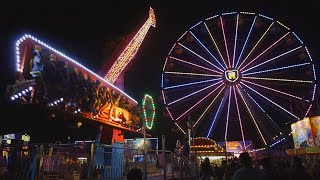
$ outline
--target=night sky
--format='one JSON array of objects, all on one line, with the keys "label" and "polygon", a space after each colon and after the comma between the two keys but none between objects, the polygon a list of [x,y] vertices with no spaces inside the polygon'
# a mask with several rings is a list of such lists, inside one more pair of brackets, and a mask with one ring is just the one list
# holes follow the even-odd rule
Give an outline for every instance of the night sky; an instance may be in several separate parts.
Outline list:
[{"label": "night sky", "polygon": [[[1,74],[1,94],[4,94],[6,84],[14,82],[13,75],[15,58],[13,49],[16,38],[27,32],[59,50],[102,76],[107,72],[121,50],[147,19],[150,5],[154,10],[157,20],[156,28],[151,27],[137,54],[131,63],[125,77],[125,92],[135,99],[140,102],[145,93],[152,95],[156,100],[157,113],[155,127],[149,133],[159,138],[161,134],[174,135],[171,131],[171,124],[169,119],[163,116],[164,110],[160,99],[161,87],[161,74],[165,59],[172,46],[183,33],[196,23],[213,15],[233,11],[242,11],[257,12],[274,18],[287,25],[300,37],[309,50],[314,61],[320,61],[319,44],[320,40],[319,11],[315,1],[289,1],[285,2],[275,1],[254,1],[254,3],[247,1],[223,1],[224,3],[210,0],[189,2],[180,0],[172,2],[160,1],[141,1],[137,3],[132,1],[113,3],[116,1],[105,1],[101,3],[86,1],[82,4],[78,1],[58,3],[39,1],[20,1],[8,6],[1,6],[0,10]],[[3,95],[0,104],[0,112],[8,114],[3,112],[7,103]],[[6,119],[1,117],[2,124],[6,125]],[[9,125],[5,129],[11,129]]]}]

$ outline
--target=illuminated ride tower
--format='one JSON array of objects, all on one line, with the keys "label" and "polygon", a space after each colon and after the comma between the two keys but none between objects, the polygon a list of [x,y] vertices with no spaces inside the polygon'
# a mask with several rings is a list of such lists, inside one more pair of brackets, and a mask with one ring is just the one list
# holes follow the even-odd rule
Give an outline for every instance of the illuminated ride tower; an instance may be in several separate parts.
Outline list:
[{"label": "illuminated ride tower", "polygon": [[133,59],[142,43],[148,31],[151,26],[155,27],[156,25],[156,20],[154,12],[154,10],[150,7],[149,13],[149,17],[143,25],[135,35],[120,55],[112,66],[108,72],[104,77],[107,81],[111,83],[116,85],[119,88],[123,90],[124,88],[124,82],[123,84],[124,78],[124,73],[123,71],[131,60]]}]

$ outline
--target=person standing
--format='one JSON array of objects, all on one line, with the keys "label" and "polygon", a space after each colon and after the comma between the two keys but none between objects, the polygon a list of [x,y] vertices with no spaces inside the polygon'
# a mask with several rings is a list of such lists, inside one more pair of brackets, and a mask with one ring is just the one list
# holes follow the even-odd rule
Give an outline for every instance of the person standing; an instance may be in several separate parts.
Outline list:
[{"label": "person standing", "polygon": [[250,157],[248,152],[244,152],[240,154],[239,159],[239,160],[241,167],[240,169],[236,170],[232,179],[233,180],[259,180],[260,176],[260,171],[252,166],[252,162],[251,157]]}]

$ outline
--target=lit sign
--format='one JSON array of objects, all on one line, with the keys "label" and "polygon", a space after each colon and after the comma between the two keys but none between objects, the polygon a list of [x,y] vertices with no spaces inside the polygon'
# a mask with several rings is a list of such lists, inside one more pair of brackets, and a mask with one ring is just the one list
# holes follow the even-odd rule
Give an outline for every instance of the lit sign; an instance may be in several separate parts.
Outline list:
[{"label": "lit sign", "polygon": [[225,71],[225,76],[226,80],[228,80],[230,82],[235,82],[239,77],[239,75],[238,70],[234,69],[236,70],[229,70]]}]

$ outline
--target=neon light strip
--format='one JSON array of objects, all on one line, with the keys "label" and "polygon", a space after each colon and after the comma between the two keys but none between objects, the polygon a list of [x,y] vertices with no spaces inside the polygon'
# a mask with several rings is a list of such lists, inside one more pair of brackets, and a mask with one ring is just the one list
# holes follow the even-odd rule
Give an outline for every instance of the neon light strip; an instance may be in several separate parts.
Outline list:
[{"label": "neon light strip", "polygon": [[306,112],[304,117],[306,117],[308,114],[312,106],[312,104],[310,104],[308,108],[307,112]]},{"label": "neon light strip", "polygon": [[207,98],[219,88],[222,84],[220,85],[204,97],[191,107],[177,118],[176,120],[178,120],[182,117],[187,113],[197,106],[197,105]]},{"label": "neon light strip", "polygon": [[163,72],[166,74],[184,75],[198,76],[211,77],[222,77],[222,75],[205,74],[192,73],[184,72],[167,71]]},{"label": "neon light strip", "polygon": [[261,104],[258,104],[256,100],[247,92],[244,90],[246,93],[251,99],[262,111],[263,112],[264,112],[266,116],[270,119],[273,124],[279,132],[279,134],[283,135],[282,134],[281,129],[279,127],[274,121],[267,113],[260,105]]},{"label": "neon light strip", "polygon": [[241,78],[246,79],[251,79],[260,80],[275,81],[291,82],[304,83],[313,83],[313,81],[300,80],[288,79],[283,79],[271,78],[255,77],[254,77],[245,76]]},{"label": "neon light strip", "polygon": [[228,130],[229,118],[230,111],[231,97],[232,96],[231,91],[231,85],[229,88],[229,92],[228,97],[229,95],[228,99],[228,103],[227,114],[226,121],[225,136],[225,142],[227,142],[227,134]]},{"label": "neon light strip", "polygon": [[218,17],[220,15],[215,15],[213,16],[206,19],[207,20],[208,20]]},{"label": "neon light strip", "polygon": [[248,88],[254,92],[267,100],[273,104],[289,114],[297,119],[299,119],[299,117],[293,114],[281,106],[271,100],[258,92],[252,88],[242,82],[240,82],[240,83]]},{"label": "neon light strip", "polygon": [[187,50],[198,57],[206,62],[216,68],[220,70],[220,71],[224,71],[223,70],[219,68],[215,65],[209,61],[198,54],[193,51],[182,44],[181,43],[177,43]]},{"label": "neon light strip", "polygon": [[166,101],[163,89],[161,92],[162,92],[162,97],[165,105],[166,105]]},{"label": "neon light strip", "polygon": [[286,139],[285,137],[281,139],[274,143],[269,146],[270,147],[272,147],[277,144],[281,142]]},{"label": "neon light strip", "polygon": [[315,83],[314,85],[312,97],[312,102],[315,98],[316,86],[316,85]]},{"label": "neon light strip", "polygon": [[267,63],[272,61],[281,57],[297,50],[301,48],[303,46],[299,46],[299,47],[293,49],[277,56],[268,60],[265,61],[250,68],[246,69],[243,71],[242,71],[243,73],[253,69]]},{"label": "neon light strip", "polygon": [[254,15],[256,13],[248,12],[243,12],[245,11],[239,13],[244,14]]},{"label": "neon light strip", "polygon": [[207,68],[196,64],[180,59],[172,56],[168,57],[174,60],[176,60],[182,62],[186,64],[192,65],[206,70],[217,73],[218,74],[222,74],[222,69],[221,72],[213,70],[214,69]]},{"label": "neon light strip", "polygon": [[193,127],[194,129],[198,123],[204,115],[216,100],[221,93],[224,88],[223,87],[220,91],[208,106],[198,119],[194,124]]},{"label": "neon light strip", "polygon": [[242,57],[244,50],[248,42],[250,36],[252,32],[252,30],[254,26],[257,16],[256,15],[252,23],[249,31],[246,38],[245,42],[243,46],[240,54],[237,61],[235,68],[239,67],[238,66],[239,61],[240,63],[240,58]]},{"label": "neon light strip", "polygon": [[293,98],[297,98],[296,99],[304,101],[309,102],[309,100],[303,100],[303,98],[301,97],[296,96],[288,93],[286,93],[282,91],[277,90],[269,87],[258,84],[245,80],[242,81],[245,82],[261,87],[265,89],[266,89],[282,94]]},{"label": "neon light strip", "polygon": [[[215,85],[219,84],[220,83],[222,83],[222,81],[220,81],[218,82],[213,84],[197,91],[190,94],[188,94],[188,95],[173,101],[169,103],[168,102],[168,106],[173,104],[179,101],[191,96],[207,89],[214,86]],[[224,84],[220,84],[217,88],[216,89],[223,85]]]},{"label": "neon light strip", "polygon": [[155,26],[155,18],[152,8],[150,8],[149,16],[149,17],[142,27],[139,30],[131,40],[124,50],[117,59],[115,63],[114,63],[109,71],[105,76],[104,78],[108,80],[109,82],[114,83],[119,76],[128,64],[131,61],[138,51],[139,47],[141,46],[142,42],[151,26]]},{"label": "neon light strip", "polygon": [[257,46],[262,40],[269,30],[274,23],[272,23],[264,33],[258,41],[251,50],[246,57],[238,67],[239,69],[242,65],[247,59],[255,49]]},{"label": "neon light strip", "polygon": [[226,68],[227,66],[227,65],[220,51],[218,46],[217,45],[217,44],[212,35],[210,31],[205,22],[204,23],[204,24],[209,34],[211,39],[215,46],[217,51],[218,51],[219,54],[221,59],[225,65]]},{"label": "neon light strip", "polygon": [[234,86],[231,88],[233,88],[234,96],[235,96],[235,100],[236,104],[237,112],[239,119],[240,128],[243,142],[245,149],[246,151],[246,147],[244,134],[243,130],[241,117],[238,103],[237,97]]},{"label": "neon light strip", "polygon": [[187,133],[184,131],[183,130],[176,122],[175,125],[185,134]]},{"label": "neon light strip", "polygon": [[[168,55],[171,54],[171,53],[177,44],[178,43],[175,43],[170,50],[168,54]],[[167,59],[167,58],[166,57],[166,59]],[[165,67],[165,66],[164,65],[164,67]]]},{"label": "neon light strip", "polygon": [[239,17],[239,14],[237,14],[236,27],[235,37],[234,44],[233,58],[232,63],[232,68],[236,67],[234,66],[235,60],[236,49],[237,45],[238,33]]},{"label": "neon light strip", "polygon": [[295,32],[293,32],[294,36],[299,40],[301,44],[303,44],[302,40],[299,38]]},{"label": "neon light strip", "polygon": [[264,70],[260,71],[256,71],[251,73],[244,73],[243,76],[249,75],[258,74],[269,72],[281,70],[293,68],[303,66],[311,64],[309,62],[307,63],[297,64],[293,65],[280,67],[271,69]]},{"label": "neon light strip", "polygon": [[[143,99],[142,104],[143,115],[146,126],[148,129],[152,129],[155,115],[155,106],[152,96],[151,96],[147,94],[146,94]],[[152,113],[151,120],[148,120],[148,114],[147,116],[146,106],[147,98],[151,101]]]},{"label": "neon light strip", "polygon": [[[87,71],[101,81],[105,82],[105,83],[123,94],[128,98],[134,102],[136,104],[138,104],[136,100],[135,100],[124,92],[106,80],[90,70],[73,59],[67,56],[54,48],[53,48],[45,43],[30,35],[26,34],[24,36],[17,41],[16,45],[19,46],[20,46],[21,43],[28,38],[36,42],[54,52],[58,54],[63,57],[69,61],[70,61],[83,69]],[[19,47],[17,47],[15,48],[19,50]],[[19,55],[17,52],[17,56]],[[21,71],[22,73],[22,69],[20,69]],[[18,58],[17,61],[18,63]]]},{"label": "neon light strip", "polygon": [[290,31],[290,28],[289,28],[280,22],[278,21],[276,21],[277,23],[285,28]]},{"label": "neon light strip", "polygon": [[259,134],[263,141],[266,146],[267,144],[260,130],[258,125],[257,124],[255,119],[246,101],[243,96],[238,87],[238,84],[236,87],[238,92],[240,95],[250,115],[259,133]]},{"label": "neon light strip", "polygon": [[210,55],[222,68],[224,71],[226,69],[217,59],[207,48],[208,47],[204,46],[204,44],[190,31],[191,34],[199,43]]},{"label": "neon light strip", "polygon": [[260,14],[258,15],[262,17],[263,17],[272,21],[273,21],[273,18]]},{"label": "neon light strip", "polygon": [[222,15],[227,15],[236,14],[238,12],[230,12],[226,13],[222,13]]},{"label": "neon light strip", "polygon": [[211,134],[212,129],[214,124],[216,120],[222,105],[225,99],[225,98],[224,96],[220,103],[216,113],[212,122],[209,129],[206,137],[207,137],[208,139]]},{"label": "neon light strip", "polygon": [[199,22],[190,28],[190,30],[202,23],[202,21]]},{"label": "neon light strip", "polygon": [[174,121],[174,119],[171,113],[168,108],[167,106],[166,109],[170,116],[173,121]]},{"label": "neon light strip", "polygon": [[[291,32],[288,32],[284,35],[270,46],[257,56],[253,59],[247,64],[243,67],[239,70],[241,71],[247,67],[248,65],[252,63],[256,60],[266,52],[278,43],[290,33]],[[240,69],[241,64],[239,67]]]},{"label": "neon light strip", "polygon": [[[315,67],[313,63],[312,68],[313,66],[313,72],[314,80],[317,80],[317,77],[315,71]],[[306,46],[305,49],[311,61],[313,61],[308,49],[307,48]]]},{"label": "neon light strip", "polygon": [[230,68],[231,67],[229,54],[228,50],[227,41],[226,43],[226,38],[225,34],[223,21],[221,15],[220,17],[220,21],[222,29],[224,41],[226,51],[228,63],[228,68]]},{"label": "neon light strip", "polygon": [[217,79],[212,79],[201,81],[194,82],[190,83],[181,84],[172,86],[169,86],[164,88],[165,90],[179,87],[183,87],[192,85],[205,83],[208,82],[217,81],[222,79],[220,78],[215,78]]}]

